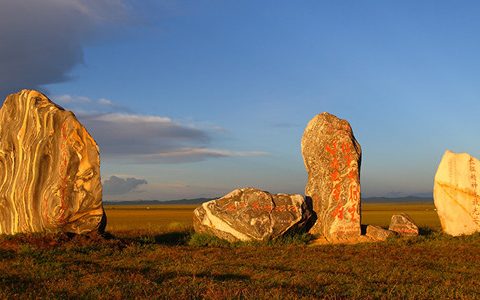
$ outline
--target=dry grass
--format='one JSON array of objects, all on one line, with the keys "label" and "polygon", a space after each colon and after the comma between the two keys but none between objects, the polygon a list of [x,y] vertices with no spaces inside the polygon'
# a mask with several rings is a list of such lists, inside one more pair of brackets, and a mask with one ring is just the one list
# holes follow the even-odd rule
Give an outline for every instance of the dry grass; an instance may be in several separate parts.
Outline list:
[{"label": "dry grass", "polygon": [[[192,224],[192,212],[198,206],[194,205],[155,205],[149,206],[139,205],[132,206],[117,205],[105,207],[108,220],[107,231],[114,232],[128,230],[142,230],[155,231],[167,229],[178,229],[184,227],[190,227]],[[404,212],[407,213],[416,221],[419,226],[440,229],[440,225],[438,217],[434,209],[433,203],[367,203],[362,205],[362,223],[388,227],[392,214]]]},{"label": "dry grass", "polygon": [[[480,293],[480,235],[454,238],[433,232],[427,235],[411,239],[394,239],[384,243],[352,245],[307,246],[301,238],[284,243],[231,245],[225,244],[205,247],[189,246],[191,231],[168,228],[172,222],[189,222],[185,212],[173,210],[171,215],[182,216],[162,222],[154,218],[166,214],[166,209],[154,210],[149,217],[133,220],[127,216],[138,216],[138,212],[133,212],[108,209],[113,236],[106,239],[97,235],[71,237],[64,235],[19,235],[12,237],[0,237],[0,298],[127,298],[206,299],[244,298],[253,299],[300,299],[325,298],[372,299],[376,298],[427,299],[476,298]],[[371,206],[372,210],[364,209],[364,220],[376,221],[384,225],[389,221],[391,211],[390,207]],[[113,225],[128,222],[132,228],[124,227],[114,230]],[[420,209],[419,216],[428,212]],[[386,210],[388,215],[376,213]]]},{"label": "dry grass", "polygon": [[366,204],[362,204],[362,223],[383,226],[388,226],[392,215],[404,212],[411,216],[418,226],[423,227],[429,227],[436,230],[441,230],[440,222],[433,203],[368,203]]},{"label": "dry grass", "polygon": [[193,210],[198,206],[192,205],[154,205],[150,206],[140,205],[112,205],[105,207],[107,218],[107,231],[113,232],[129,230],[141,230],[152,231],[179,229],[187,227],[191,227],[192,223]]}]

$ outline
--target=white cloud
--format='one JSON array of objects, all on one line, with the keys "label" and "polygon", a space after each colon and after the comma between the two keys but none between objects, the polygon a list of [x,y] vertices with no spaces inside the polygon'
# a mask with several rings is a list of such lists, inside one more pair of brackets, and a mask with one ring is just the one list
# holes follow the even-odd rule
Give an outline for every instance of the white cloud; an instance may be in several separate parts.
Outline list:
[{"label": "white cloud", "polygon": [[55,101],[60,103],[63,104],[70,104],[68,105],[76,104],[80,104],[91,103],[92,101],[90,98],[82,96],[74,96],[65,94],[65,95],[56,96],[55,99]]},{"label": "white cloud", "polygon": [[100,98],[98,101],[99,104],[104,105],[113,105],[113,102],[110,100],[104,98]]},{"label": "white cloud", "polygon": [[173,123],[171,119],[167,117],[148,115],[129,114],[125,113],[110,113],[91,117],[92,120],[109,122],[116,123],[132,123],[136,124],[145,123],[149,123],[166,124]]}]

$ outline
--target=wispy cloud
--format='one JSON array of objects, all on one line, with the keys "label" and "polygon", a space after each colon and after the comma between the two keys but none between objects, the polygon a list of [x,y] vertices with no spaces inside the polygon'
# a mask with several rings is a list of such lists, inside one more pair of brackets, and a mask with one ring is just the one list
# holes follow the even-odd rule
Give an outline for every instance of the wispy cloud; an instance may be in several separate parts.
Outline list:
[{"label": "wispy cloud", "polygon": [[204,126],[190,122],[180,122],[164,116],[137,114],[109,99],[104,98],[94,99],[82,96],[61,95],[52,97],[60,105],[72,110],[91,133],[99,145],[101,152],[102,158],[110,159],[127,163],[147,164],[154,163],[180,163],[195,162],[210,159],[232,157],[262,156],[268,153],[260,151],[237,151],[226,149],[220,149],[211,146],[219,137],[219,133],[226,133],[220,126]]},{"label": "wispy cloud", "polygon": [[106,98],[92,99],[88,97],[65,94],[61,95],[54,95],[50,97],[53,101],[70,110],[76,113],[76,115],[83,115],[102,114],[111,113],[128,112],[132,111],[128,108],[118,104],[111,100]]},{"label": "wispy cloud", "polygon": [[208,158],[240,157],[260,156],[264,156],[269,154],[267,152],[257,151],[233,151],[220,149],[204,148],[181,148],[168,151],[142,155],[138,155],[136,158],[136,163],[148,163],[152,161],[159,161],[163,163],[173,163],[192,162],[204,160]]}]

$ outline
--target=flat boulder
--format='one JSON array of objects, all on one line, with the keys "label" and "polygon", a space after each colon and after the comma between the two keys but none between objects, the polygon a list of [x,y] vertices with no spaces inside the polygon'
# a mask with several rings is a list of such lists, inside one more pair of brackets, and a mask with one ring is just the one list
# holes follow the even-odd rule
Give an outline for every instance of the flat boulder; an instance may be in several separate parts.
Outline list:
[{"label": "flat boulder", "polygon": [[102,187],[100,177],[100,164],[98,147],[94,140],[72,112],[67,111],[53,103],[44,95],[34,90],[23,90],[16,94],[9,95],[4,102],[0,111],[0,234],[8,234],[38,232],[68,232],[80,234],[103,229],[105,225],[104,211],[102,205]]},{"label": "flat boulder", "polygon": [[262,241],[271,240],[285,235],[291,233],[300,231],[304,229],[312,214],[307,206],[303,196],[296,194],[273,194],[253,188],[242,188],[233,191],[221,198],[204,203],[194,211],[193,224],[196,232],[210,234],[220,238],[231,242],[242,241]]},{"label": "flat boulder", "polygon": [[402,236],[418,236],[419,234],[419,229],[417,225],[416,225],[414,221],[408,214],[403,213],[401,214],[396,214],[392,216],[391,221],[389,228],[389,230],[390,230],[397,233]]},{"label": "flat boulder", "polygon": [[354,137],[352,129],[348,122],[325,112],[316,116],[310,121],[305,129],[301,143],[303,159],[308,175],[308,180],[305,190],[306,196],[311,199],[314,213],[316,214],[316,221],[310,232],[324,237],[330,240],[341,239],[351,240],[361,235],[360,194],[360,181],[361,147]]},{"label": "flat boulder", "polygon": [[373,241],[384,241],[391,237],[397,236],[397,233],[391,230],[388,230],[383,228],[379,226],[372,225],[368,225],[366,229],[366,236],[372,238]]},{"label": "flat boulder", "polygon": [[441,224],[443,231],[448,234],[455,236],[472,234],[476,232],[480,232],[480,161],[466,153],[457,154],[450,151],[446,151],[441,161],[435,176],[434,183],[434,202]]}]

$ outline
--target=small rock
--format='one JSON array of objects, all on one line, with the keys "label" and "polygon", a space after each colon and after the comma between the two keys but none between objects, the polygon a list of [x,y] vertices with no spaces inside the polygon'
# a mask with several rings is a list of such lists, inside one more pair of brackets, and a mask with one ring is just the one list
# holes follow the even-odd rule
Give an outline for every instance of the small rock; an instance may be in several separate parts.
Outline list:
[{"label": "small rock", "polygon": [[441,161],[435,176],[434,183],[434,202],[441,224],[443,231],[448,234],[455,236],[472,234],[476,232],[480,232],[480,161],[466,153],[457,154],[446,150]]},{"label": "small rock", "polygon": [[397,214],[392,216],[391,221],[389,228],[389,230],[393,231],[401,235],[402,236],[416,236],[419,234],[419,230],[418,226],[414,223],[413,219],[408,215],[404,213],[400,214]]},{"label": "small rock", "polygon": [[314,117],[308,124],[304,132],[301,143],[302,153],[308,176],[308,180],[305,190],[306,197],[311,198],[313,210],[316,215],[316,222],[309,231],[314,234],[319,234],[330,240],[339,239],[355,239],[361,235],[360,196],[360,179],[361,147],[354,137],[352,129],[348,122],[325,112]]},{"label": "small rock", "polygon": [[232,242],[239,241],[262,241],[274,239],[292,232],[303,230],[312,214],[307,207],[304,197],[296,194],[273,194],[252,188],[244,188],[235,190],[221,198],[204,203],[194,211],[193,223],[195,231],[199,233],[207,233]]},{"label": "small rock", "polygon": [[368,225],[366,229],[366,235],[374,240],[379,241],[384,241],[391,237],[395,236],[398,234],[396,232],[382,228],[383,227],[372,225]]}]

